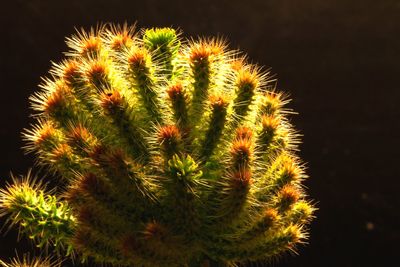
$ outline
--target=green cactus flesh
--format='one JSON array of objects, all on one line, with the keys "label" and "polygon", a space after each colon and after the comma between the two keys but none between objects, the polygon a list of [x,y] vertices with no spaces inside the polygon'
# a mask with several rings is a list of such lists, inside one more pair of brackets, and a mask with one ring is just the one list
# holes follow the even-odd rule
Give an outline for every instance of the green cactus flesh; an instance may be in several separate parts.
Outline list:
[{"label": "green cactus flesh", "polygon": [[269,72],[246,62],[245,56],[237,51],[228,50],[227,44],[221,39],[184,39],[172,28],[149,29],[136,32],[133,27],[108,25],[86,32],[82,30],[66,41],[70,49],[63,61],[54,65],[48,78],[43,79],[42,89],[31,97],[36,123],[22,134],[27,142],[26,151],[36,153],[39,165],[44,165],[56,176],[61,178],[62,189],[48,194],[37,182],[28,179],[18,180],[1,191],[0,215],[7,215],[11,224],[15,224],[40,246],[52,244],[58,250],[100,263],[122,266],[230,266],[247,262],[265,262],[287,251],[294,251],[296,245],[306,240],[307,228],[314,209],[307,199],[300,182],[306,177],[303,164],[296,155],[297,135],[286,117],[291,111],[283,106],[289,101],[274,88],[276,84]]}]

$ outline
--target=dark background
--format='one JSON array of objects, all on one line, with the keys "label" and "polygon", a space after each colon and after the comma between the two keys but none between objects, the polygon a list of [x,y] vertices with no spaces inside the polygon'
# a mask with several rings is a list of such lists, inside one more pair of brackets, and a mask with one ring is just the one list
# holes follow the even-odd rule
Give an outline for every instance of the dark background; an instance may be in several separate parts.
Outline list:
[{"label": "dark background", "polygon": [[[226,36],[233,47],[245,51],[253,61],[271,68],[279,77],[279,88],[290,93],[293,100],[289,106],[300,113],[291,119],[304,136],[300,154],[308,164],[310,178],[306,183],[310,195],[318,204],[317,218],[312,223],[309,244],[299,249],[299,256],[287,256],[280,260],[275,266],[400,266],[395,260],[400,247],[399,184],[399,119],[400,111],[397,107],[400,99],[399,81],[400,71],[400,1],[354,0],[350,1],[317,0],[301,1],[241,0],[219,1],[100,1],[56,1],[52,0],[0,1],[1,54],[0,109],[1,120],[0,135],[1,160],[0,167],[1,187],[10,177],[10,169],[15,174],[25,174],[33,162],[33,157],[22,155],[20,131],[30,123],[27,97],[37,89],[37,85],[50,67],[50,60],[59,61],[65,48],[64,37],[74,33],[74,27],[88,27],[99,22],[138,22],[138,27],[172,26],[181,28],[186,36]],[[20,254],[31,249],[24,238],[17,244],[17,231],[0,236],[0,258],[5,259],[14,255],[15,247]]]}]

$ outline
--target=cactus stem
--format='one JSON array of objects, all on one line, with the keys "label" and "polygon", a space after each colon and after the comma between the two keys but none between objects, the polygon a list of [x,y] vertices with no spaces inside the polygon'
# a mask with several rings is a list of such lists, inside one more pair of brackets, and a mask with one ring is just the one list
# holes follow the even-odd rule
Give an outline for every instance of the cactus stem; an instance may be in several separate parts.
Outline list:
[{"label": "cactus stem", "polygon": [[201,154],[200,152],[201,158],[206,159],[211,156],[218,143],[223,131],[226,119],[228,103],[222,96],[211,96],[210,100],[212,112],[210,117],[210,121],[207,132],[205,134],[204,140],[202,145]]},{"label": "cactus stem", "polygon": [[138,92],[141,97],[144,106],[149,116],[150,120],[156,123],[162,123],[162,116],[160,112],[160,105],[156,89],[155,78],[153,74],[153,69],[149,66],[151,66],[151,59],[149,54],[144,48],[132,47],[129,53],[128,57],[128,61],[129,71],[135,84],[135,88]]}]

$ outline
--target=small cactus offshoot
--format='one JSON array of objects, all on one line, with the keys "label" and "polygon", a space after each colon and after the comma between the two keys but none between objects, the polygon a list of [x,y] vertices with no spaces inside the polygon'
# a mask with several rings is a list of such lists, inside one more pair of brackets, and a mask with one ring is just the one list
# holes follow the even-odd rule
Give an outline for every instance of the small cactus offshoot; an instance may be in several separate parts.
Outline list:
[{"label": "small cactus offshoot", "polygon": [[287,251],[292,251],[307,238],[307,225],[313,217],[314,208],[307,199],[301,183],[306,176],[302,162],[295,154],[298,136],[287,118],[291,111],[285,107],[288,101],[283,94],[276,90],[276,82],[268,71],[247,62],[246,57],[238,51],[229,50],[225,41],[217,38],[183,39],[179,31],[169,28],[158,28],[135,31],[134,27],[106,25],[86,32],[82,30],[66,40],[70,49],[63,61],[54,64],[48,77],[43,79],[40,90],[30,98],[36,122],[23,133],[27,152],[36,153],[38,165],[44,165],[63,186],[48,193],[37,179],[17,179],[0,192],[0,215],[7,215],[11,225],[16,225],[39,246],[53,246],[57,252],[115,266],[233,266],[243,263],[265,263]]}]

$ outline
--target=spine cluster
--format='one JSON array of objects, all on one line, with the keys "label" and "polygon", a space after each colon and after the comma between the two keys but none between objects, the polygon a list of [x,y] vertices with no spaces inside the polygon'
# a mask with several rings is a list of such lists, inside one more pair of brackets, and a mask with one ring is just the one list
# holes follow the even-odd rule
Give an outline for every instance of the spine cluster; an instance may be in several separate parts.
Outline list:
[{"label": "spine cluster", "polygon": [[17,179],[0,193],[0,215],[7,215],[11,224],[15,224],[40,246],[51,245],[70,254],[117,266],[202,266],[233,265],[246,262],[264,262],[295,248],[296,244],[303,243],[307,237],[306,226],[312,217],[314,209],[306,198],[301,183],[306,177],[303,164],[296,155],[297,136],[286,116],[291,112],[283,106],[288,102],[275,88],[275,82],[269,72],[249,63],[239,52],[228,50],[226,43],[219,39],[184,39],[172,28],[147,29],[136,32],[133,27],[111,25],[80,32],[66,40],[70,49],[66,54],[66,59],[53,65],[48,78],[43,79],[42,89],[31,97],[36,123],[22,134],[27,143],[26,150],[36,154],[38,164],[46,166],[54,176],[60,178],[61,190],[48,193],[36,179]]}]

